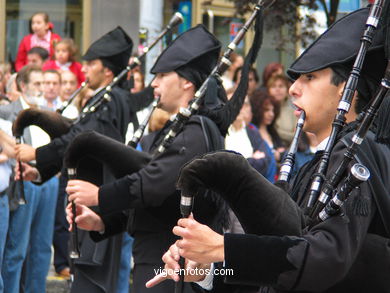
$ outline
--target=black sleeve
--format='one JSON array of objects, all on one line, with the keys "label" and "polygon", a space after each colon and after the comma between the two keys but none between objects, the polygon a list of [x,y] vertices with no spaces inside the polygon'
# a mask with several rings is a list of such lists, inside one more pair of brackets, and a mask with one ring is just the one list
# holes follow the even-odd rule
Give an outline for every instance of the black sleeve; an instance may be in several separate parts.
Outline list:
[{"label": "black sleeve", "polygon": [[63,164],[63,160],[67,147],[72,140],[79,134],[85,130],[92,129],[102,132],[99,123],[94,115],[89,115],[78,123],[76,125],[72,126],[68,133],[54,139],[48,144],[43,146],[36,149],[36,166],[42,178],[42,183],[49,179],[56,174],[61,170]]},{"label": "black sleeve", "polygon": [[[307,291],[311,292],[324,291],[342,281],[348,273],[357,258],[366,239],[369,227],[377,210],[369,184],[364,182],[359,188],[354,190],[343,208],[343,213],[316,225],[300,237],[286,236],[282,237],[245,235],[237,236],[225,235],[225,258],[226,266],[234,269],[234,276],[226,276],[226,282],[254,285],[270,285],[280,290]],[[334,172],[343,156],[345,147],[335,146],[330,162],[329,172]],[[363,214],[356,209],[356,202],[364,203],[367,212]]]},{"label": "black sleeve", "polygon": [[200,123],[193,122],[186,125],[183,131],[178,135],[174,141],[165,152],[154,159],[145,167],[138,172],[124,177],[112,183],[103,185],[99,190],[99,206],[102,213],[109,213],[131,208],[144,207],[155,207],[159,206],[176,191],[175,186],[179,171],[183,164],[196,156],[206,152],[207,151],[206,144],[203,137],[203,132]]},{"label": "black sleeve", "polygon": [[109,237],[126,231],[128,219],[128,213],[124,211],[123,212],[113,213],[105,215],[100,215],[104,223],[105,227],[104,233],[97,232],[95,231],[91,231],[90,234],[91,239],[95,241],[96,242],[101,241],[108,238]]},{"label": "black sleeve", "polygon": [[56,174],[61,170],[65,153],[68,146],[77,135],[86,130],[93,130],[97,132],[108,136],[119,141],[124,141],[125,133],[128,123],[130,122],[128,106],[123,98],[123,91],[116,90],[111,93],[112,100],[105,104],[101,105],[96,112],[89,113],[87,116],[71,127],[68,133],[54,139],[48,144],[36,149],[36,156],[37,168],[41,175],[43,182],[47,180]]},{"label": "black sleeve", "polygon": [[49,144],[43,146],[36,149],[36,166],[42,178],[42,182],[46,181],[56,174],[61,170],[63,162],[63,158],[65,153],[66,148],[71,140],[78,134],[82,132],[83,129],[77,125],[74,125],[68,133],[51,141]]}]

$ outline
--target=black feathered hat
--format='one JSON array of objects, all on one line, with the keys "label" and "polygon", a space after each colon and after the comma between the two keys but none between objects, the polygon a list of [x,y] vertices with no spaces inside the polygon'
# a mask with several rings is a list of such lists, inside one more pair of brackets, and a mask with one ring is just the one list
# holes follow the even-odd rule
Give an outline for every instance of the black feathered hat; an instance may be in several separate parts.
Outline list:
[{"label": "black feathered hat", "polygon": [[120,73],[127,65],[132,52],[133,43],[131,39],[119,25],[118,27],[104,35],[96,41],[89,47],[82,59],[88,61],[96,59],[100,59],[105,67],[109,68],[116,75]]},{"label": "black feathered hat", "polygon": [[[369,12],[369,8],[364,8],[355,11],[347,15],[336,22],[305,50],[301,55],[290,67],[287,71],[289,77],[295,80],[302,74],[317,71],[329,67],[333,69],[344,77],[348,77],[361,44],[360,40],[363,33]],[[384,53],[384,37],[382,28],[378,28],[375,34],[372,44],[368,50],[362,70],[357,89],[362,96],[370,98],[374,95],[377,88],[384,73],[386,64],[386,59]]]},{"label": "black feathered hat", "polygon": [[180,35],[161,53],[151,70],[151,74],[165,73],[174,71],[194,84],[196,88],[199,88],[215,66],[218,60],[221,47],[221,43],[202,25],[200,24]]}]

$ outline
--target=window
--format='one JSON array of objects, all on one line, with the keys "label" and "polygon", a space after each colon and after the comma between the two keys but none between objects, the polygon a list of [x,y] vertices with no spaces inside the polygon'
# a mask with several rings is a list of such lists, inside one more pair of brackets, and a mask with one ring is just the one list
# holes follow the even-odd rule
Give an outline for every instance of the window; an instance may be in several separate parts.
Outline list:
[{"label": "window", "polygon": [[6,0],[6,53],[5,60],[14,62],[19,44],[23,37],[29,33],[29,21],[32,15],[36,12],[42,11],[48,13],[50,20],[54,26],[54,32],[64,38],[64,37],[73,38],[80,50],[82,40],[82,36],[81,32],[82,28],[82,0]]}]

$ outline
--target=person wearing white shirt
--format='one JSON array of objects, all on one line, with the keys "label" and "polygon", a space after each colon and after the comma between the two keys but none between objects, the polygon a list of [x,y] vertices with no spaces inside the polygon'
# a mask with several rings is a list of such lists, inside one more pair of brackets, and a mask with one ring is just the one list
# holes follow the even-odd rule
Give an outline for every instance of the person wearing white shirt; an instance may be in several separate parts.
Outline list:
[{"label": "person wearing white shirt", "polygon": [[[24,181],[24,192],[27,203],[18,207],[10,213],[9,227],[7,240],[5,245],[4,258],[1,270],[4,283],[4,292],[19,292],[22,281],[25,292],[45,292],[46,280],[51,257],[51,248],[54,222],[55,206],[57,198],[58,184],[58,178],[54,177],[41,185],[36,185],[30,182]],[[43,75],[41,69],[35,66],[28,65],[19,71],[16,80],[21,95],[18,100],[0,109],[0,117],[12,121],[15,119],[19,111],[26,109],[35,104],[42,90]],[[48,143],[51,139],[43,130],[36,126],[30,126],[24,132],[23,141],[35,148]],[[25,268],[25,274],[22,279],[22,271],[23,265]]]}]

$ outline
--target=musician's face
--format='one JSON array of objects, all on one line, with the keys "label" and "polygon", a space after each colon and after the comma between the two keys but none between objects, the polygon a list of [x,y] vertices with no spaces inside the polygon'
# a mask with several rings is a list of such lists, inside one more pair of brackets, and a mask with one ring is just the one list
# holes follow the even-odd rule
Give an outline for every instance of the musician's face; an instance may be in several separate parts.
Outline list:
[{"label": "musician's face", "polygon": [[188,89],[194,86],[190,82],[181,77],[175,72],[169,72],[167,73],[158,73],[152,83],[152,87],[154,88],[154,95],[160,97],[160,108],[166,111],[171,114],[177,113],[180,107],[188,107],[188,100],[184,98],[184,96]]},{"label": "musician's face", "polygon": [[298,108],[295,112],[296,117],[300,115],[301,110],[304,110],[306,114],[306,120],[303,130],[314,133],[316,135],[319,142],[329,136],[332,126],[332,122],[336,113],[339,100],[341,96],[344,84],[343,82],[338,86],[331,84],[332,72],[331,68],[327,68],[322,70],[316,71],[311,73],[303,74],[296,80],[290,88],[289,92],[293,100],[293,104]]},{"label": "musician's face", "polygon": [[109,83],[108,76],[109,75],[110,75],[112,80],[112,72],[109,74],[108,69],[103,66],[102,61],[98,59],[93,59],[95,60],[88,61],[83,65],[82,70],[85,74],[85,78],[88,79],[88,87],[94,90],[95,90],[108,84]]}]

